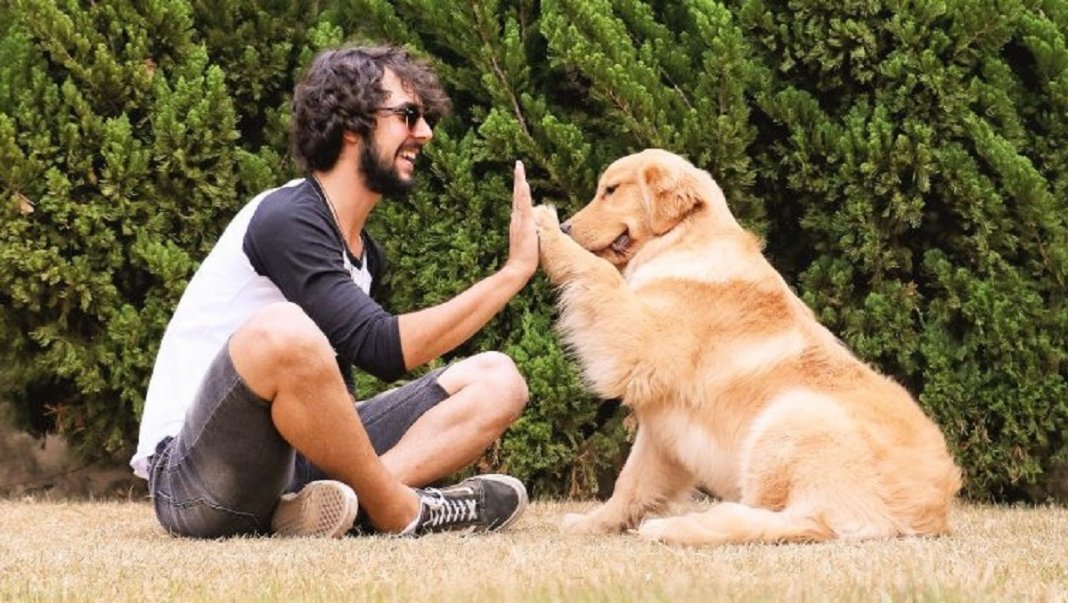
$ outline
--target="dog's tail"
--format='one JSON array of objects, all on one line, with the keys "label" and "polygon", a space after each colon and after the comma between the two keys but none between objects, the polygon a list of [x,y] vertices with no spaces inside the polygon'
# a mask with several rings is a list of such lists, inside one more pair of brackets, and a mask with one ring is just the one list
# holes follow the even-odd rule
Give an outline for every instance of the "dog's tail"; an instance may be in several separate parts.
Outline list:
[{"label": "dog's tail", "polygon": [[650,521],[639,530],[643,535],[679,544],[696,545],[762,543],[819,542],[834,539],[835,533],[821,518],[808,515],[750,507],[742,504],[725,502],[714,505],[708,510],[674,518]]}]

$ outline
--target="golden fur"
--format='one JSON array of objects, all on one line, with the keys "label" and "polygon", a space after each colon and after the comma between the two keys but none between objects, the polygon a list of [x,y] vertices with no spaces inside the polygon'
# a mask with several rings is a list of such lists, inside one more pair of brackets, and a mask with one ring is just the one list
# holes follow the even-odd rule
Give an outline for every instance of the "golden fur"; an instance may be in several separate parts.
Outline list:
[{"label": "golden fur", "polygon": [[[652,149],[617,160],[602,174],[595,199],[564,224],[564,234],[552,207],[534,208],[541,244],[541,266],[560,293],[560,333],[580,360],[587,383],[603,398],[623,398],[638,422],[637,436],[610,500],[587,514],[566,516],[563,527],[574,532],[607,533],[636,527],[643,537],[682,544],[812,541],[942,534],[948,530],[949,507],[961,483],[960,472],[949,454],[941,432],[903,388],[856,358],[817,320],[762,255],[761,242],[733,219],[720,189],[709,174],[667,151]],[[706,511],[681,516],[641,520],[692,491],[696,485],[706,488],[722,500]]]}]

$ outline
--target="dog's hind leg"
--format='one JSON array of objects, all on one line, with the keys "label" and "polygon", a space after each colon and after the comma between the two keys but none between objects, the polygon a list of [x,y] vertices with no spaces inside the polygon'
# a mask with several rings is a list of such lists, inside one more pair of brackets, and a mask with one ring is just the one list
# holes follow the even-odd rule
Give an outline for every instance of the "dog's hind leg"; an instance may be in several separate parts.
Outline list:
[{"label": "dog's hind leg", "polygon": [[683,516],[646,520],[637,531],[642,537],[674,544],[699,545],[737,544],[754,542],[771,543],[824,541],[834,537],[833,531],[818,518],[784,511],[774,511],[751,507],[738,503],[718,503],[706,511],[691,513]]},{"label": "dog's hind leg", "polygon": [[830,397],[817,392],[795,389],[770,402],[765,410],[753,423],[742,447],[739,475],[740,502],[715,505],[703,513],[646,522],[638,532],[645,537],[674,543],[694,545],[757,542],[813,542],[835,538],[858,539],[893,537],[902,534],[901,527],[883,500],[881,476],[872,450],[853,419]]},{"label": "dog's hind leg", "polygon": [[899,529],[881,495],[881,477],[871,448],[855,421],[831,396],[807,390],[793,390],[785,393],[770,402],[764,411],[753,423],[742,447],[739,473],[741,497],[739,503],[720,505],[690,521],[693,534],[684,534],[682,526],[649,526],[648,536],[680,543],[811,542],[836,538],[859,539],[895,536]]},{"label": "dog's hind leg", "polygon": [[647,538],[678,544],[700,545],[755,543],[818,542],[836,538],[855,539],[884,538],[899,535],[901,531],[872,483],[876,477],[869,472],[861,476],[850,463],[839,458],[840,465],[830,465],[815,457],[795,459],[793,464],[775,464],[773,452],[767,454],[765,467],[749,468],[760,472],[744,486],[741,502],[726,502],[714,505],[706,511],[678,517],[645,521],[639,529],[639,534]]},{"label": "dog's hind leg", "polygon": [[782,511],[801,517],[814,517],[831,530],[836,538],[859,539],[892,537],[902,534],[900,523],[886,503],[885,480],[868,436],[831,395],[799,389],[786,392],[770,402],[764,411],[754,422],[742,447],[740,473],[741,503],[750,507]]},{"label": "dog's hind leg", "polygon": [[643,429],[639,427],[635,442],[617,481],[612,496],[601,506],[585,514],[568,514],[563,518],[562,529],[575,533],[611,533],[634,527],[645,514],[675,500],[693,486],[694,481],[690,473],[666,455]]}]

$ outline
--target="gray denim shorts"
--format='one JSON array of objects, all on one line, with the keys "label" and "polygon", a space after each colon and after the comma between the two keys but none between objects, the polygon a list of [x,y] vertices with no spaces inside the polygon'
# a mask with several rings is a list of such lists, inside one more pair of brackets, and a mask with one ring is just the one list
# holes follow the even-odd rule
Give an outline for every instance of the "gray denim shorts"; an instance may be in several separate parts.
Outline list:
[{"label": "gray denim shorts", "polygon": [[[248,388],[236,372],[225,345],[213,362],[178,435],[161,440],[149,462],[149,489],[157,517],[164,528],[174,534],[191,537],[212,538],[269,532],[271,515],[281,495],[286,492],[299,490],[305,483],[328,477],[298,453],[282,438],[272,422],[269,402],[259,397]],[[382,454],[394,446],[421,415],[449,396],[436,380],[444,368],[439,368],[416,380],[354,405],[377,453]]]}]

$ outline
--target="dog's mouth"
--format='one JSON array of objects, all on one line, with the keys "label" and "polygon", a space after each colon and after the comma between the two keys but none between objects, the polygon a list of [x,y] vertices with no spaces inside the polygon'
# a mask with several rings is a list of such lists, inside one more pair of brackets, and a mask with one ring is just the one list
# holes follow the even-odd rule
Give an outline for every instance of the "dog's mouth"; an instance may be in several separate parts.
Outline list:
[{"label": "dog's mouth", "polygon": [[591,249],[594,253],[618,267],[621,267],[629,261],[629,257],[632,251],[633,241],[630,235],[629,229],[625,229],[623,233],[619,235],[609,244],[596,250]]}]

